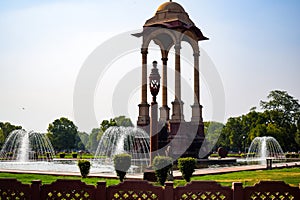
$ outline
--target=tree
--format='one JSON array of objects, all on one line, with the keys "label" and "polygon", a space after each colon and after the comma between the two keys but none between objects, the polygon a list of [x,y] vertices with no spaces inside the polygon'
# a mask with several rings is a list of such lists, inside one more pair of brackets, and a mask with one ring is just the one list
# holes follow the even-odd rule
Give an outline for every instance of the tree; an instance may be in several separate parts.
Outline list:
[{"label": "tree", "polygon": [[97,128],[93,128],[89,136],[87,145],[86,146],[87,149],[91,152],[95,152],[97,150],[98,144],[100,140],[100,137],[98,141],[98,135],[101,133],[99,132],[104,133],[100,130],[102,129]]},{"label": "tree", "polygon": [[103,133],[110,127],[113,126],[120,126],[129,127],[133,127],[133,123],[131,122],[130,118],[126,118],[125,116],[120,116],[109,120],[103,120],[100,125],[100,128]]},{"label": "tree", "polygon": [[5,141],[5,137],[1,128],[0,129],[0,149],[2,147]]},{"label": "tree", "polygon": [[126,118],[125,116],[118,116],[120,117],[115,117],[114,120],[116,122],[117,126],[132,127],[133,127],[133,123],[132,123],[130,118]]},{"label": "tree", "polygon": [[298,120],[297,123],[297,131],[295,135],[295,140],[299,147],[300,147],[300,120]]},{"label": "tree", "polygon": [[110,127],[113,126],[117,126],[117,124],[115,120],[113,119],[109,119],[111,120],[103,120],[100,125],[100,128],[103,133]]},{"label": "tree", "polygon": [[229,144],[231,149],[235,151],[242,151],[243,149],[242,141],[243,131],[242,121],[242,117],[231,117],[233,118],[229,118],[225,126],[222,131],[225,136],[229,139]]},{"label": "tree", "polygon": [[266,102],[264,101],[260,101],[261,108],[266,110],[267,111],[275,111],[276,113],[280,113],[280,115],[278,119],[280,123],[291,123],[296,124],[299,119],[300,115],[300,106],[298,102],[298,100],[291,96],[285,91],[284,91],[275,90],[270,92],[270,94],[266,97],[270,100]]},{"label": "tree", "polygon": [[79,133],[77,133],[75,137],[75,145],[74,146],[76,147],[73,147],[77,150],[85,150],[85,146],[81,139],[79,135]]},{"label": "tree", "polygon": [[204,131],[205,137],[209,142],[211,145],[215,145],[215,148],[219,147],[217,146],[222,146],[226,145],[224,139],[221,134],[222,134],[222,130],[224,126],[224,124],[219,122],[209,121],[211,122],[204,122]]},{"label": "tree", "polygon": [[87,146],[89,139],[89,135],[85,132],[78,132],[78,135],[81,141],[84,146]]},{"label": "tree", "polygon": [[229,118],[224,128],[223,129],[218,142],[219,145],[235,151],[244,147],[249,147],[252,141],[255,137],[270,136],[274,137],[279,143],[284,151],[297,151],[300,146],[300,124],[299,120],[300,112],[300,106],[297,99],[291,96],[285,91],[274,90],[268,96],[268,101],[260,101],[262,112],[257,112],[255,107],[251,108],[247,114],[233,118]]},{"label": "tree", "polygon": [[13,125],[8,122],[0,122],[0,129],[1,129],[3,134],[5,138],[13,131],[15,130],[22,129],[22,126],[17,126]]},{"label": "tree", "polygon": [[298,140],[297,123],[299,122],[300,114],[300,105],[298,102],[298,100],[291,96],[285,91],[274,90],[270,92],[270,93],[267,97],[268,101],[260,101],[261,108],[265,110],[264,113],[269,117],[267,122],[268,126],[268,134],[272,136],[278,140],[284,150],[289,151],[297,151],[299,147]]},{"label": "tree", "polygon": [[65,150],[70,151],[76,148],[76,138],[78,135],[77,127],[75,126],[73,122],[66,118],[62,117],[63,118],[57,119],[48,126],[48,133],[49,138],[51,141],[53,146],[56,151],[60,151]]},{"label": "tree", "polygon": [[17,126],[13,125],[8,122],[0,122],[0,148],[1,150],[2,146],[4,143],[6,139],[11,132],[15,130],[22,129],[22,126]]}]

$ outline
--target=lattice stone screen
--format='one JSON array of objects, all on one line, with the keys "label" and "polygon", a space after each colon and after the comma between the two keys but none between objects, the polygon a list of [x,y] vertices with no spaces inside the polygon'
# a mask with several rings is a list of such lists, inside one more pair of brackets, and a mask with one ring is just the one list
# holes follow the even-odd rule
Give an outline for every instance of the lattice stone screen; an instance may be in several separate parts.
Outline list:
[{"label": "lattice stone screen", "polygon": [[175,188],[175,192],[174,196],[176,200],[206,200],[210,199],[215,200],[227,200],[232,199],[232,190],[228,187],[224,187],[215,182],[211,181],[192,181],[192,182],[185,186]]},{"label": "lattice stone screen", "polygon": [[160,187],[154,186],[150,184],[146,181],[127,181],[115,186],[111,186],[107,189],[108,199],[115,200],[162,200],[163,198],[163,189]]},{"label": "lattice stone screen", "polygon": [[173,182],[167,182],[164,187],[152,185],[146,181],[141,181],[137,180],[133,181],[125,181],[117,185],[106,187],[106,182],[100,180],[95,187],[95,185],[87,185],[79,180],[58,180],[50,184],[45,184],[43,185],[41,181],[37,180],[32,181],[32,184],[23,184],[15,179],[0,179],[0,200],[44,200],[48,199],[63,200],[85,200],[87,199],[92,200],[96,199],[105,200],[230,200],[300,200],[300,188],[290,186],[281,181],[263,181],[253,186],[243,187],[242,183],[233,183],[232,188],[223,186],[213,181],[193,181],[185,186],[174,187]]},{"label": "lattice stone screen", "polygon": [[17,199],[22,200],[29,199],[31,198],[31,194],[30,185],[26,184],[23,184],[15,179],[0,179],[0,199]]},{"label": "lattice stone screen", "polygon": [[251,200],[256,200],[260,199],[267,200],[296,200],[300,199],[300,193],[298,188],[290,186],[281,181],[261,181],[261,182],[251,187],[246,187],[244,190],[244,199]]},{"label": "lattice stone screen", "polygon": [[55,199],[55,200],[59,199],[64,200],[62,199],[69,200],[67,199],[80,200],[90,200],[95,199],[95,186],[89,185],[87,185],[79,180],[57,180],[57,181],[51,184],[49,184],[41,186],[41,199]]}]

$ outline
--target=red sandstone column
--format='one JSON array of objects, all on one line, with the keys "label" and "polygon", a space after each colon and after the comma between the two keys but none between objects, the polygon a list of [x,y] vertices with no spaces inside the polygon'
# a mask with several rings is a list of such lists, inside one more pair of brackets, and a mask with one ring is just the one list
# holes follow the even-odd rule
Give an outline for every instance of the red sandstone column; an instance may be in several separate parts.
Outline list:
[{"label": "red sandstone column", "polygon": [[194,103],[192,106],[192,117],[191,121],[196,123],[200,123],[203,121],[202,116],[202,107],[200,104],[200,88],[199,83],[200,85],[199,76],[199,56],[200,56],[199,52],[195,52],[194,55]]},{"label": "red sandstone column", "polygon": [[171,109],[173,110],[172,119],[173,122],[180,122],[184,121],[183,110],[183,103],[181,100],[181,81],[180,62],[180,51],[181,47],[180,44],[176,44],[175,47],[175,99],[172,103],[173,108]]},{"label": "red sandstone column", "polygon": [[147,49],[143,49],[142,47],[141,51],[142,55],[142,91],[141,96],[142,100],[142,104],[145,103],[147,103],[147,56],[148,52]]},{"label": "red sandstone column", "polygon": [[157,135],[158,129],[158,123],[157,118],[158,120],[158,115],[157,111],[158,105],[156,102],[152,102],[151,105],[151,112],[150,129],[150,166],[152,166],[152,162],[155,156],[157,156],[156,153],[156,152],[158,149],[158,133]]},{"label": "red sandstone column", "polygon": [[199,56],[200,56],[199,52],[195,52],[193,56],[194,56],[194,104],[200,104],[199,91]]},{"label": "red sandstone column", "polygon": [[169,110],[170,110],[168,106],[167,89],[167,63],[168,59],[167,57],[163,57],[162,60],[163,65],[162,68],[162,107],[160,109],[160,120],[161,122],[165,122],[169,120]]},{"label": "red sandstone column", "polygon": [[180,52],[181,46],[177,44],[175,46],[175,101],[181,101],[181,74],[180,70],[181,72],[180,66],[181,68],[180,63]]},{"label": "red sandstone column", "polygon": [[141,49],[142,59],[142,83],[141,98],[141,102],[139,105],[139,115],[137,123],[138,126],[144,126],[149,125],[150,121],[149,112],[149,105],[147,102],[147,55],[148,53],[147,48],[143,48]]}]

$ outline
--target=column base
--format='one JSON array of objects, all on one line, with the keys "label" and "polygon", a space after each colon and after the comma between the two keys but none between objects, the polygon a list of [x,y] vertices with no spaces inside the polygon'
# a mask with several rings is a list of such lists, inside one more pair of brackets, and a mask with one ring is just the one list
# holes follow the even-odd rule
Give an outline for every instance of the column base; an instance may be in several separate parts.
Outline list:
[{"label": "column base", "polygon": [[176,98],[172,103],[172,110],[173,112],[171,121],[174,123],[177,123],[184,122],[183,108],[183,104],[184,104],[182,100],[178,101]]},{"label": "column base", "polygon": [[170,108],[166,105],[163,106],[159,108],[160,112],[160,117],[159,121],[162,122],[167,122],[169,119],[169,114]]},{"label": "column base", "polygon": [[198,124],[202,124],[203,123],[202,112],[202,108],[203,106],[199,104],[195,104],[191,106],[192,108],[192,115],[191,122]]},{"label": "column base", "polygon": [[139,126],[146,126],[150,124],[149,108],[150,105],[147,103],[142,103],[138,105],[139,107],[139,114],[137,124]]},{"label": "column base", "polygon": [[201,125],[190,122],[174,123],[170,122],[170,133],[168,139],[171,150],[170,149],[171,154],[170,156],[177,159],[177,158],[182,157],[188,157],[201,158],[205,157],[208,152],[202,152],[202,154],[199,154],[200,150],[202,147],[203,142],[205,138],[204,133],[204,126],[200,124]]}]

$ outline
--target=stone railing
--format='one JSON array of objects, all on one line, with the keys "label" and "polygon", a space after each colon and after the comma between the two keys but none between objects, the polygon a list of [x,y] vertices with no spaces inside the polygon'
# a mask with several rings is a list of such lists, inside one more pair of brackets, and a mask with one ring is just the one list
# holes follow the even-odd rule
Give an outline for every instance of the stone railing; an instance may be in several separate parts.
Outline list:
[{"label": "stone railing", "polygon": [[210,199],[217,200],[241,200],[245,199],[249,200],[258,199],[284,199],[295,200],[300,198],[300,189],[296,187],[292,187],[281,181],[263,181],[253,186],[243,187],[242,183],[233,183],[231,188],[223,186],[213,181],[193,181],[185,186],[174,187],[172,182],[167,182],[165,187],[154,186],[146,181],[126,181],[116,185],[106,187],[106,182],[98,182],[96,186],[92,185],[88,185],[78,180],[58,180],[50,184],[43,184],[38,180],[34,181],[30,184],[23,184],[15,179],[0,179],[0,199],[31,199],[35,200],[54,199],[75,199],[73,200],[83,199],[120,200],[202,200]]}]

